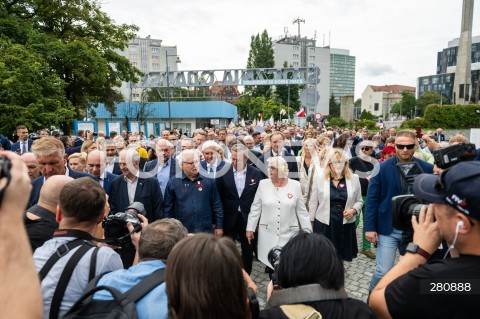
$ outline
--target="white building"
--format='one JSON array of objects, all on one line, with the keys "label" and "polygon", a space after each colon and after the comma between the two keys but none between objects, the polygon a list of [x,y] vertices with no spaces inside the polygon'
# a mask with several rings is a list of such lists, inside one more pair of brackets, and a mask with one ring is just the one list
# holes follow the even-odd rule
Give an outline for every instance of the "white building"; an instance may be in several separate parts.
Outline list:
[{"label": "white building", "polygon": [[[168,54],[168,66],[170,71],[177,71],[177,46],[162,46],[162,40],[157,39],[153,39],[149,36],[142,38],[136,36],[135,38],[130,40],[126,49],[117,53],[125,57],[136,67],[146,74],[153,72],[166,71],[166,60]],[[140,101],[142,89],[134,88],[134,84],[127,82],[122,82],[120,89],[125,101]]]},{"label": "white building", "polygon": [[390,114],[391,109],[394,104],[398,102],[402,99],[402,92],[406,91],[415,94],[416,87],[414,87],[399,85],[390,85],[378,86],[368,85],[362,93],[362,97],[361,110],[365,110],[371,113],[376,116],[383,116],[384,120],[389,113]]},{"label": "white building", "polygon": [[288,66],[297,67],[320,67],[320,83],[315,86],[313,85],[304,90],[300,94],[301,104],[305,106],[308,114],[319,112],[326,115],[329,114],[329,103],[330,95],[333,93],[338,102],[341,96],[354,94],[355,80],[355,57],[349,55],[349,50],[337,49],[326,47],[316,47],[316,39],[308,39],[307,37],[289,36],[284,36],[274,42],[274,46],[275,68],[282,68],[286,61]]}]

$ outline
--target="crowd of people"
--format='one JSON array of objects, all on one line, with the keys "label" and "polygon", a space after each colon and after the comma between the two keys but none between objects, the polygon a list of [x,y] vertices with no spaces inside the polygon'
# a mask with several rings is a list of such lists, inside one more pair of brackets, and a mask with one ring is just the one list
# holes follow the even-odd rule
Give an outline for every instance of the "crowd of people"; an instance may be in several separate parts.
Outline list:
[{"label": "crowd of people", "polygon": [[[447,170],[435,166],[433,152],[450,144],[469,142],[461,133],[446,139],[442,131],[423,133],[392,128],[373,133],[364,128],[355,129],[281,125],[269,127],[206,128],[184,133],[176,129],[162,131],[159,137],[124,131],[109,133],[77,130],[76,136],[63,136],[57,131],[41,130],[35,140],[30,139],[28,128],[21,124],[16,131],[17,143],[0,134],[0,155],[12,165],[0,167],[0,227],[16,224],[2,233],[7,240],[0,242],[0,303],[12,303],[12,308],[28,317],[67,318],[96,302],[114,299],[115,295],[146,290],[134,300],[139,318],[303,318],[313,314],[335,318],[414,317],[421,312],[425,318],[433,316],[421,301],[435,307],[438,318],[447,313],[454,317],[462,317],[448,306],[447,298],[458,298],[449,293],[430,294],[419,284],[454,281],[475,289],[473,279],[480,279],[480,271],[474,266],[480,252],[472,242],[480,236],[480,202],[474,191],[480,184],[480,162],[462,162]],[[344,288],[344,263],[356,259],[359,253],[377,261],[370,284],[369,304],[350,298]],[[412,218],[413,231],[397,229],[393,225],[392,197],[413,193],[431,204],[422,208],[418,218]],[[122,224],[129,236],[119,245],[104,242],[105,230],[100,226],[105,218],[131,209],[132,205],[141,204],[140,214]],[[255,257],[263,264],[272,281],[268,291],[268,302],[259,315],[255,309],[256,286],[250,277]],[[421,170],[414,182],[403,177],[415,166]],[[448,259],[429,258],[442,246]],[[25,297],[31,307],[22,308],[17,302]],[[279,261],[272,259],[271,250],[281,251]],[[357,231],[362,233],[362,243],[357,243]],[[467,309],[469,297],[460,302]],[[142,231],[134,227],[136,217]]]}]

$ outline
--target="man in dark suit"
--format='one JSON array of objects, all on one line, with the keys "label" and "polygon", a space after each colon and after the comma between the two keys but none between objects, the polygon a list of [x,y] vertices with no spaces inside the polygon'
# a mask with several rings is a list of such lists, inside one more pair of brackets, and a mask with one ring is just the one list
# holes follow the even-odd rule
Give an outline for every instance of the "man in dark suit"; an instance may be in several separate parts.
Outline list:
[{"label": "man in dark suit", "polygon": [[433,135],[437,137],[439,143],[440,142],[445,141],[445,135],[443,133],[443,129],[441,128],[439,128],[435,131],[437,132]]},{"label": "man in dark suit", "polygon": [[13,143],[11,146],[11,151],[21,154],[23,154],[31,151],[31,147],[33,142],[34,141],[28,138],[28,132],[29,134],[27,127],[24,125],[18,125],[16,129],[17,134],[18,138],[19,138],[17,142]]},{"label": "man in dark suit", "polygon": [[87,171],[96,178],[96,179],[104,189],[106,194],[110,196],[111,187],[112,183],[119,175],[117,175],[110,173],[105,170],[106,166],[106,154],[102,151],[98,150],[94,150],[87,154],[86,165]]},{"label": "man in dark suit", "polygon": [[376,164],[372,173],[368,188],[367,194],[365,214],[365,237],[373,244],[378,244],[376,260],[377,265],[370,284],[370,291],[372,291],[383,276],[393,267],[396,257],[396,250],[401,248],[403,234],[401,230],[393,228],[392,223],[392,205],[391,198],[395,196],[408,193],[408,185],[402,178],[397,167],[397,163],[406,163],[417,162],[424,173],[433,174],[433,165],[414,157],[415,150],[418,146],[415,132],[409,131],[399,131],[396,136],[396,156],[385,161]]},{"label": "man in dark suit", "polygon": [[158,181],[162,195],[162,197],[165,193],[166,186],[170,178],[175,175],[176,171],[176,161],[174,157],[175,150],[172,143],[165,139],[159,139],[156,143],[156,150],[157,158],[153,160],[146,163],[144,167],[144,172],[148,173],[155,177]]},{"label": "man in dark suit", "polygon": [[106,156],[106,171],[115,175],[122,175],[122,172],[119,165],[118,160],[118,152],[114,141],[112,140],[105,140],[103,143],[102,147],[105,152]]},{"label": "man in dark suit", "polygon": [[251,274],[253,258],[254,244],[249,244],[245,234],[248,217],[260,180],[265,178],[259,169],[247,164],[248,157],[247,156],[248,149],[241,144],[236,144],[231,149],[231,156],[232,163],[224,175],[217,177],[216,181],[224,212],[224,221],[223,219],[224,234],[240,242],[242,251],[242,256],[244,267],[247,273]]},{"label": "man in dark suit", "polygon": [[65,151],[63,144],[60,140],[53,137],[45,137],[36,141],[32,147],[32,151],[35,155],[37,159],[40,171],[42,175],[32,180],[32,189],[28,207],[35,205],[38,201],[40,195],[40,191],[46,179],[55,175],[67,175],[75,179],[87,176],[93,178],[90,174],[80,172],[69,169],[66,164]]},{"label": "man in dark suit", "polygon": [[[133,149],[122,150],[119,155],[119,161],[123,175],[116,178],[111,185],[109,200],[111,214],[119,212],[123,212],[134,202],[140,202],[144,205],[145,211],[145,217],[151,222],[162,217],[162,212],[163,198],[160,191],[158,180],[154,177],[141,177],[144,173],[139,170],[140,157],[137,150]],[[129,245],[120,250],[120,254],[125,268],[131,266],[134,260],[135,252],[133,245]]]},{"label": "man in dark suit", "polygon": [[202,146],[202,151],[204,160],[200,162],[201,167],[200,172],[205,177],[214,179],[218,176],[222,175],[223,171],[225,169],[225,161],[221,160],[219,152],[221,148],[220,145],[213,141],[206,141]]},{"label": "man in dark suit", "polygon": [[281,156],[284,158],[287,163],[289,171],[288,178],[290,178],[299,181],[298,168],[296,158],[284,149],[284,137],[282,133],[278,131],[274,131],[271,136],[271,150],[266,153],[258,159],[264,164],[263,167],[258,168],[263,172],[266,177],[267,170],[265,164],[270,157]]}]

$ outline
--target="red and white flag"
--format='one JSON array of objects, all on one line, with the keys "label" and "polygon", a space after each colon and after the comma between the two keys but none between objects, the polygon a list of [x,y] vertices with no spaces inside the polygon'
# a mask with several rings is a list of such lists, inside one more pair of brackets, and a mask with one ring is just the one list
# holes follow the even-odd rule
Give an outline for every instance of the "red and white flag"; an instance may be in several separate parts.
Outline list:
[{"label": "red and white flag", "polygon": [[305,117],[306,114],[303,106],[296,115],[298,117]]},{"label": "red and white flag", "polygon": [[286,114],[286,110],[285,109],[281,109],[279,113],[279,114],[283,116],[284,115]]}]

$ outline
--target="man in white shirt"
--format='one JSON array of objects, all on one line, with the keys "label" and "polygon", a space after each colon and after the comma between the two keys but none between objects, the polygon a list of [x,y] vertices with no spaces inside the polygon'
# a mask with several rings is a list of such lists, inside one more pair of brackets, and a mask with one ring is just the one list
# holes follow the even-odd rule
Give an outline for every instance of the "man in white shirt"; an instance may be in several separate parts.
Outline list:
[{"label": "man in white shirt", "polygon": [[203,176],[215,179],[217,176],[219,171],[224,167],[225,163],[221,158],[219,153],[220,147],[216,142],[212,141],[208,141],[203,144],[202,151],[204,159],[201,163],[201,168],[200,172]]}]

